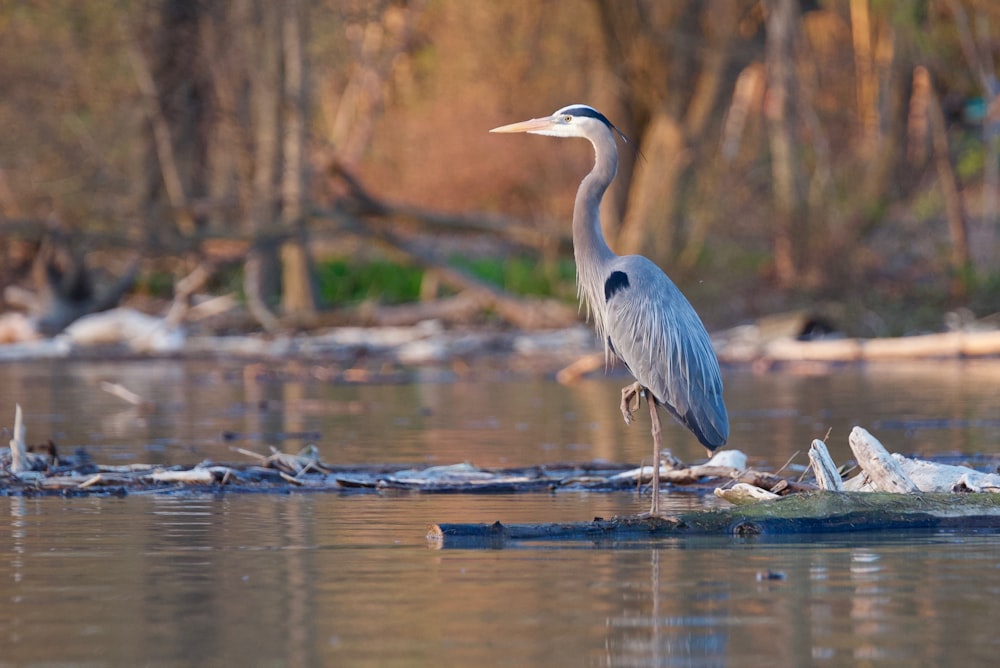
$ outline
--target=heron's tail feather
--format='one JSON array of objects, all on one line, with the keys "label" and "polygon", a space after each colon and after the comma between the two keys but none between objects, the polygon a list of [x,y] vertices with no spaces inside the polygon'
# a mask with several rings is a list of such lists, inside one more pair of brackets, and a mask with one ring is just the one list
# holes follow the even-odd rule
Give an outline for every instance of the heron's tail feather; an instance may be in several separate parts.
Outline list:
[{"label": "heron's tail feather", "polygon": [[722,403],[707,410],[702,410],[692,407],[684,414],[679,413],[672,405],[657,401],[662,405],[682,424],[692,432],[703,446],[713,451],[725,445],[729,435],[729,427],[728,418],[725,407]]}]

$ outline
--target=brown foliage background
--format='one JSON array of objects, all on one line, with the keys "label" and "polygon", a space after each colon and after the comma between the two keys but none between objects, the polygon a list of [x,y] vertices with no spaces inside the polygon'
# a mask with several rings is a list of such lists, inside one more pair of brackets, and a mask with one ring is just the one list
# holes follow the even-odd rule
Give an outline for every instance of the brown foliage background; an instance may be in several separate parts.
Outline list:
[{"label": "brown foliage background", "polygon": [[[490,136],[489,128],[583,101],[604,111],[633,141],[603,211],[605,231],[617,251],[649,254],[689,293],[711,327],[729,326],[757,314],[833,301],[854,334],[884,334],[935,326],[945,309],[968,305],[981,315],[1000,308],[997,247],[996,65],[1000,8],[984,0],[868,0],[792,1],[519,0],[501,3],[430,0],[364,2],[360,0],[78,2],[41,0],[0,6],[0,233],[4,238],[0,279],[11,282],[25,276],[23,243],[52,228],[81,233],[85,250],[138,249],[147,257],[192,258],[218,238],[244,239],[259,264],[251,273],[265,309],[307,313],[316,305],[304,277],[317,256],[356,252],[358,229],[373,226],[344,173],[380,202],[442,213],[513,216],[554,238],[566,235],[576,184],[590,166],[590,146],[544,138]],[[377,225],[406,235],[451,237],[455,232],[389,216]],[[498,254],[514,252],[502,233],[487,237]],[[165,264],[182,274],[182,259]]]}]

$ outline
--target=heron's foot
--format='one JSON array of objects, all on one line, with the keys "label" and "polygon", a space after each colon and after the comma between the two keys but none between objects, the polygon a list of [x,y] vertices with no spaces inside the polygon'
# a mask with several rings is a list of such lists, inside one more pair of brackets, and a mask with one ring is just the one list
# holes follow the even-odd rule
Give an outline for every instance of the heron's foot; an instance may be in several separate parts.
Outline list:
[{"label": "heron's foot", "polygon": [[620,409],[623,417],[626,424],[631,424],[634,412],[640,408],[641,399],[643,388],[638,382],[632,384],[623,388]]},{"label": "heron's foot", "polygon": [[684,523],[678,516],[658,511],[653,513],[653,510],[641,513],[635,516],[637,519],[644,520],[648,520],[653,519],[675,525],[680,525]]}]

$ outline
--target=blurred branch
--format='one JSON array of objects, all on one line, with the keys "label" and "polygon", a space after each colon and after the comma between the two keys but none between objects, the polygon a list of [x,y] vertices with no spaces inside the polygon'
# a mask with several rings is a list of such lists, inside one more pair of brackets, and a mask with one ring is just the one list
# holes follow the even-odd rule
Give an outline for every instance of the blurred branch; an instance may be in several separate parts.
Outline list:
[{"label": "blurred branch", "polygon": [[990,60],[988,56],[984,57],[980,52],[979,46],[974,38],[970,29],[967,15],[959,0],[945,0],[953,16],[959,44],[968,67],[978,81],[983,92],[992,96],[995,92],[994,87],[995,76],[991,75],[985,64]]},{"label": "blurred branch", "polygon": [[479,304],[481,309],[492,308],[501,318],[517,327],[525,329],[537,329],[565,327],[579,320],[577,309],[552,299],[537,299],[516,297],[459,269],[449,266],[416,245],[383,228],[377,234],[370,231],[362,232],[388,252],[405,261],[419,265],[441,282],[468,295]]},{"label": "blurred branch", "polygon": [[[550,249],[555,244],[562,253],[572,253],[572,239],[569,233],[563,231],[552,233],[540,230],[538,225],[532,225],[510,217],[492,213],[456,214],[429,210],[405,204],[393,204],[368,191],[352,172],[339,162],[333,160],[328,167],[328,173],[332,178],[340,180],[347,187],[347,192],[337,204],[348,212],[374,220],[402,219],[414,222],[432,230],[443,231],[493,234],[517,244],[542,251]],[[313,214],[328,217],[328,213],[320,211]]]}]

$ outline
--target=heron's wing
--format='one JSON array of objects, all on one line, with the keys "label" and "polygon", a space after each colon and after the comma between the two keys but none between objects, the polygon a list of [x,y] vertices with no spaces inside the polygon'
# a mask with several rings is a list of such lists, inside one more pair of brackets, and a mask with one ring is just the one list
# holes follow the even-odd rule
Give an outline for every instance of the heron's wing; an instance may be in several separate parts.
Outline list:
[{"label": "heron's wing", "polygon": [[698,315],[683,294],[657,266],[642,256],[626,256],[619,259],[605,280],[607,342],[627,366],[638,382],[695,434],[703,445],[715,450],[728,440],[728,418],[723,400],[721,375],[717,359],[708,334]]}]

